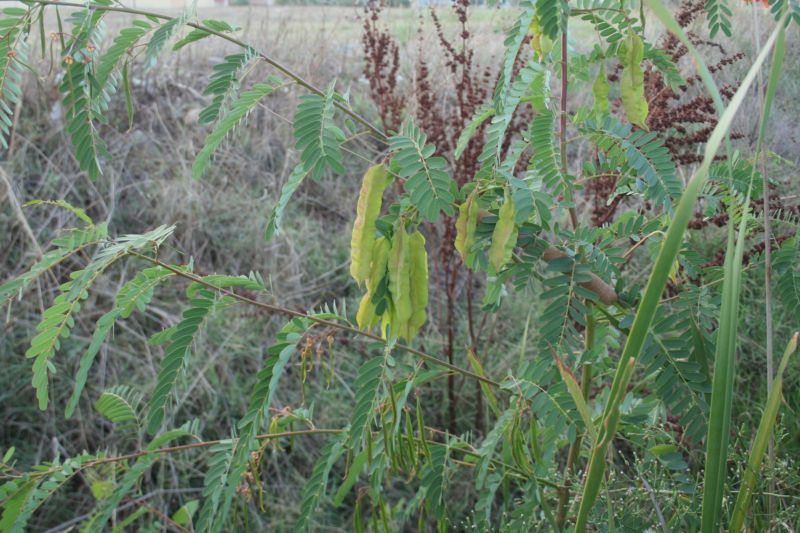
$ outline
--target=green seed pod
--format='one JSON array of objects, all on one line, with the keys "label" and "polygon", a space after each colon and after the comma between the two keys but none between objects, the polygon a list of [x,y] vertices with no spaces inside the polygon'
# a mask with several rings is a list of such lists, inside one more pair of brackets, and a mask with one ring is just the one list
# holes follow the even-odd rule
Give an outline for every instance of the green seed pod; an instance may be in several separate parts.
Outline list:
[{"label": "green seed pod", "polygon": [[383,193],[388,183],[386,170],[382,163],[371,167],[364,176],[358,200],[356,218],[353,228],[351,242],[351,262],[350,271],[353,278],[360,284],[368,279],[370,273],[376,230],[375,223],[380,213]]},{"label": "green seed pod", "polygon": [[426,321],[426,310],[428,302],[428,258],[425,246],[425,237],[417,230],[408,239],[411,266],[410,271],[410,281],[412,314],[409,320],[406,340],[410,341],[419,331]]},{"label": "green seed pod", "polygon": [[378,286],[385,275],[390,251],[390,243],[385,237],[381,237],[374,242],[373,255],[370,273],[367,282],[367,293],[362,297],[356,317],[359,328],[369,330],[377,324],[379,317],[376,313],[376,307],[372,302],[373,297]]},{"label": "green seed pod", "polygon": [[593,109],[595,113],[608,113],[609,107],[608,102],[608,98],[610,91],[610,85],[607,78],[605,62],[601,62],[597,76],[592,86],[592,90],[594,101]]},{"label": "green seed pod", "polygon": [[377,320],[375,305],[371,302],[372,298],[372,294],[368,292],[361,297],[356,317],[356,319],[359,329],[364,330],[369,330],[374,326]]},{"label": "green seed pod", "polygon": [[534,16],[531,21],[529,29],[531,36],[531,46],[537,54],[539,62],[543,61],[545,55],[549,53],[552,49],[554,44],[552,39],[547,36],[542,34],[541,29],[540,21],[538,16]]},{"label": "green seed pod", "polygon": [[648,113],[648,104],[644,92],[644,75],[641,65],[644,55],[644,46],[640,37],[630,30],[623,46],[621,59],[624,69],[620,79],[620,94],[626,116],[630,122],[644,128]]},{"label": "green seed pod", "polygon": [[396,337],[394,316],[394,305],[390,300],[381,318],[381,334],[384,339],[388,339],[388,334],[390,329],[394,336]]},{"label": "green seed pod", "polygon": [[510,196],[507,191],[505,195],[505,200],[499,211],[499,217],[493,232],[490,248],[488,254],[490,263],[494,268],[495,272],[499,272],[502,268],[510,259],[517,240],[518,232],[515,222],[515,210]]},{"label": "green seed pod", "polygon": [[388,263],[389,288],[394,306],[392,321],[396,333],[405,332],[406,325],[412,313],[410,282],[410,273],[411,263],[408,242],[408,236],[401,224],[396,230],[394,235]]},{"label": "green seed pod", "polygon": [[456,222],[456,237],[454,245],[464,261],[469,266],[471,263],[470,259],[471,257],[470,252],[475,241],[475,232],[477,227],[478,217],[478,202],[473,194],[459,207],[459,215]]}]

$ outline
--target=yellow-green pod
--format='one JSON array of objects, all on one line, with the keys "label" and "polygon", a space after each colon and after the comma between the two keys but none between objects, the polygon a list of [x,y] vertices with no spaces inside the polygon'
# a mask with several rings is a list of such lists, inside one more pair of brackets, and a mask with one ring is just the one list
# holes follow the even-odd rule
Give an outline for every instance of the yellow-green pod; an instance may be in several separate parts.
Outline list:
[{"label": "yellow-green pod", "polygon": [[369,292],[373,294],[381,281],[385,276],[391,248],[391,244],[386,237],[382,236],[375,241],[373,249],[373,254],[371,267],[369,277],[367,281],[367,287]]},{"label": "yellow-green pod", "polygon": [[592,90],[594,101],[593,110],[597,113],[608,113],[609,107],[608,102],[608,98],[610,91],[610,85],[607,78],[605,63],[601,62],[597,76],[592,86]]},{"label": "yellow-green pod", "polygon": [[410,269],[411,265],[407,234],[401,224],[394,233],[388,264],[389,288],[394,306],[394,312],[393,321],[396,327],[406,324],[412,313],[410,289]]},{"label": "yellow-green pod", "polygon": [[493,231],[490,248],[488,254],[490,263],[494,268],[495,272],[499,272],[506,263],[511,259],[511,255],[516,244],[518,234],[518,230],[515,221],[515,210],[510,196],[506,191],[505,200],[499,211],[498,220]]},{"label": "yellow-green pod", "polygon": [[529,30],[531,34],[531,46],[536,53],[539,61],[543,61],[545,55],[551,51],[553,47],[553,41],[547,36],[542,34],[539,17],[535,16],[531,19]]},{"label": "yellow-green pod", "polygon": [[367,280],[370,273],[376,230],[375,223],[380,213],[383,193],[388,182],[386,169],[382,163],[371,167],[364,175],[357,205],[357,211],[351,238],[351,262],[350,271],[352,276],[359,284]]},{"label": "yellow-green pod", "polygon": [[397,336],[395,329],[394,312],[394,304],[390,301],[387,306],[381,318],[381,334],[384,339],[387,339],[390,331],[396,338]]},{"label": "yellow-green pod", "polygon": [[644,55],[644,46],[641,38],[630,30],[624,43],[623,52],[621,60],[624,68],[620,80],[620,93],[623,106],[626,116],[630,122],[644,128],[648,113],[648,104],[644,92],[644,74],[641,65]]},{"label": "yellow-green pod", "polygon": [[470,264],[469,258],[471,249],[475,241],[475,235],[478,219],[478,201],[472,194],[459,208],[459,215],[456,222],[456,237],[454,245],[457,250],[466,264]]},{"label": "yellow-green pod", "polygon": [[359,328],[369,330],[377,324],[380,317],[376,314],[376,307],[372,302],[373,297],[378,286],[386,273],[390,250],[390,243],[385,237],[381,237],[375,241],[373,252],[373,256],[370,273],[367,283],[367,292],[361,299],[356,318]]},{"label": "yellow-green pod", "polygon": [[408,323],[408,330],[406,338],[409,342],[416,335],[424,324],[426,319],[426,311],[429,297],[428,290],[428,258],[425,246],[425,237],[417,230],[408,239],[411,266],[410,271],[410,280],[412,313]]},{"label": "yellow-green pod", "polygon": [[367,292],[362,296],[357,313],[356,319],[359,329],[368,330],[372,328],[377,321],[376,308],[372,301],[372,292]]}]

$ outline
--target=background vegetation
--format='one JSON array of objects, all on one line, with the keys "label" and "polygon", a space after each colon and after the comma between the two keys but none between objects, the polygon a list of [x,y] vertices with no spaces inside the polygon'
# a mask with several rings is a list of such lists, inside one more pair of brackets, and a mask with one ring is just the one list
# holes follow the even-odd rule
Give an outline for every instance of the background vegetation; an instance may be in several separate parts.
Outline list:
[{"label": "background vegetation", "polygon": [[[260,273],[261,279],[238,293],[299,312],[331,305],[353,317],[362,293],[349,275],[351,229],[363,170],[385,150],[364,134],[347,143],[343,171],[304,181],[286,208],[281,231],[268,242],[263,237],[272,211],[294,166],[300,161],[291,121],[304,90],[282,85],[248,115],[247,123],[221,144],[201,180],[193,178],[192,166],[211,128],[196,123],[211,99],[204,92],[212,68],[241,48],[207,38],[161,58],[155,68],[129,70],[135,113],[130,124],[124,97],[113,99],[101,132],[110,153],[101,177],[92,180],[73,155],[62,94],[63,70],[32,43],[28,59],[39,75],[25,75],[1,169],[0,283],[19,276],[47,251],[49,243],[77,224],[74,212],[49,205],[22,206],[28,201],[64,199],[109,228],[109,235],[142,234],[165,223],[176,228],[157,254],[174,264],[191,264],[196,275]],[[411,115],[451,162],[462,129],[492,94],[508,31],[520,11],[516,8],[464,8],[458,4],[436,10],[393,8],[378,12],[349,7],[230,8],[200,12],[200,18],[219,19],[240,27],[235,37],[271,55],[320,88],[335,80],[355,111],[386,131],[399,129],[401,118]],[[0,341],[1,450],[15,449],[9,479],[42,463],[104,449],[112,457],[146,447],[148,435],[100,414],[94,402],[111,388],[131,402],[152,396],[165,350],[151,336],[181,320],[188,283],[163,284],[146,309],[116,323],[111,340],[103,344],[74,417],[62,416],[75,387],[72,378],[103,314],[112,307],[117,291],[143,267],[135,258],[125,259],[96,281],[56,359],[47,410],[39,411],[26,352],[42,316],[73,269],[83,268],[90,256],[78,253],[34,282],[21,300],[7,303]],[[617,438],[595,517],[604,528],[693,530],[699,528],[710,374],[693,365],[704,385],[660,395],[662,355],[648,349],[623,408],[623,428]],[[531,374],[555,371],[545,331],[551,303],[541,282],[509,285],[499,307],[479,312],[487,279],[460,271],[460,258],[441,244],[430,227],[431,295],[427,323],[415,345],[460,367],[501,380],[529,364]],[[186,372],[167,417],[170,428],[197,419],[203,440],[225,439],[248,408],[249,393],[287,318],[261,308],[236,306],[211,316],[195,338]],[[346,427],[357,401],[359,368],[383,347],[322,328],[304,340],[271,404],[269,432]],[[784,272],[795,272],[800,134],[796,104],[800,66],[796,24],[789,28],[780,88],[773,104],[767,139],[778,298],[770,303],[777,357],[799,325],[800,300],[787,299]],[[767,396],[762,189],[754,192],[742,278],[728,471],[739,481]],[[264,458],[238,490],[230,524],[255,530],[288,529],[303,515],[304,488],[330,435],[277,438],[264,447]],[[757,530],[796,531],[800,526],[800,423],[800,371],[794,359],[784,373],[783,400],[774,435],[776,453],[759,475],[750,526]],[[191,448],[162,456],[121,503],[112,521],[134,530],[193,527],[175,511],[198,506],[208,474],[208,450]],[[384,478],[379,502],[363,480],[341,503],[331,501],[348,469],[342,459],[331,472],[332,488],[313,514],[313,530],[353,530],[354,519],[377,531],[435,527],[435,512],[421,513],[417,481],[407,472]],[[699,342],[712,342],[719,320],[721,266],[726,250],[726,206],[709,195],[690,223],[680,269],[672,274],[665,301],[691,291],[692,313],[705,319]],[[495,412],[491,393],[460,375],[435,375],[414,390],[408,404],[424,413],[431,438],[470,451],[484,447],[506,406]],[[737,88],[775,22],[768,9],[744,4],[733,6],[731,37],[718,33],[703,49],[727,100]],[[30,517],[28,529],[63,531],[89,518],[124,476],[123,468],[112,463],[74,476]],[[479,505],[488,489],[477,487],[471,467],[449,469],[442,505],[447,508],[448,528],[487,527]],[[526,492],[506,481],[495,483],[491,527],[519,530],[551,523],[544,515],[527,511]],[[595,389],[587,394],[592,417],[598,417],[625,338],[600,317]],[[614,205],[609,191],[587,185],[576,197],[576,212],[597,226],[625,217],[625,211],[649,214],[652,198]],[[632,302],[645,284],[659,246],[627,240],[620,270]],[[756,91],[750,91],[733,126],[733,140],[745,163],[753,161],[761,106]],[[673,146],[681,186],[691,177],[715,121],[701,116],[692,125],[706,125],[705,136]],[[571,20],[569,42],[576,56],[592,52],[596,30],[588,20]],[[593,104],[588,70],[577,75],[569,111]],[[568,460],[569,431],[565,429],[552,448],[559,479]],[[461,187],[479,170],[468,152],[451,173]],[[132,22],[129,14],[107,17],[104,46]],[[711,40],[704,15],[697,8],[687,27],[701,41]],[[654,16],[644,32],[649,42],[670,46]],[[677,63],[687,80],[695,76],[691,61],[681,53]],[[275,71],[259,62],[249,76],[260,81]],[[583,470],[568,472],[563,484],[581,487]],[[44,22],[49,39],[59,26],[52,10]],[[683,113],[711,107],[710,102],[690,99]],[[503,449],[498,460],[517,464],[513,449]],[[577,163],[592,148],[569,149]],[[686,390],[703,398],[686,407]],[[532,116],[515,116],[521,132]],[[576,338],[595,325],[577,324]],[[456,52],[467,49],[472,53],[468,64]],[[691,96],[703,90],[695,79]],[[574,164],[573,174],[591,174]],[[725,493],[730,508],[736,491]],[[479,365],[468,357],[476,349]]]}]

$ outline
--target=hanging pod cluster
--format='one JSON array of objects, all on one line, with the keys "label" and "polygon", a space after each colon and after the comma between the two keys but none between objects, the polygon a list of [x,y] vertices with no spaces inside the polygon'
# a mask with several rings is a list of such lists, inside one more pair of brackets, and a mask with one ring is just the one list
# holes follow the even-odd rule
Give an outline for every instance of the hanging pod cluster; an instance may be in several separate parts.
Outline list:
[{"label": "hanging pod cluster", "polygon": [[409,341],[416,335],[426,320],[426,311],[428,300],[428,265],[424,238],[418,230],[409,235],[400,219],[391,240],[383,236],[376,238],[376,222],[381,210],[382,196],[389,181],[384,165],[377,165],[370,168],[364,176],[357,206],[357,213],[351,240],[351,275],[360,285],[365,283],[367,291],[361,299],[356,318],[359,328],[368,330],[381,323],[383,336],[402,337]]},{"label": "hanging pod cluster", "polygon": [[630,30],[620,50],[620,60],[623,66],[623,71],[620,81],[620,95],[626,116],[631,123],[644,128],[649,110],[647,101],[644,92],[644,73],[641,65],[644,58],[644,46],[640,37]]}]

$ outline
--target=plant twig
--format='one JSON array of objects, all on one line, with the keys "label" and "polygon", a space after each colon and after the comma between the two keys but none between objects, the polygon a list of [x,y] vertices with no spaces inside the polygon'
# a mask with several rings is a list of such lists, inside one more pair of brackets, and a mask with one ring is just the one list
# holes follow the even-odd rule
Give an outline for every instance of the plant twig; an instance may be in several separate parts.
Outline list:
[{"label": "plant twig", "polygon": [[[567,160],[567,141],[566,137],[567,119],[568,83],[567,49],[568,39],[568,34],[566,21],[568,20],[565,13],[564,20],[564,28],[561,37],[561,83],[560,106],[560,122],[559,141],[561,169],[562,176],[566,178],[568,169]],[[573,229],[576,229],[578,224],[576,207],[574,206],[574,199],[570,197],[570,201],[573,205],[569,209],[569,213],[570,219]]]},{"label": "plant twig", "polygon": [[[197,283],[220,293],[231,297],[245,303],[273,312],[295,317],[305,318],[319,324],[353,334],[368,338],[386,344],[387,340],[378,335],[336,322],[319,318],[304,312],[295,311],[281,306],[261,302],[215,285],[191,273],[184,271],[158,259],[134,252],[129,254],[166,269],[179,276]],[[406,345],[395,343],[394,348],[404,351],[428,362],[448,369],[464,376],[481,381],[498,388],[500,387],[500,382],[494,380],[451,364],[436,357]]]},{"label": "plant twig", "polygon": [[[307,90],[320,96],[325,96],[323,91],[279,61],[263,52],[256,50],[258,57]],[[381,129],[340,101],[334,101],[334,105],[369,130],[374,137],[383,142],[387,142],[387,136]],[[174,17],[155,12],[119,6],[106,6],[94,4],[87,7],[92,10],[115,12],[152,17],[167,21],[174,20]],[[243,48],[253,48],[245,42],[223,32],[214,30],[200,23],[186,22],[186,26],[201,30]],[[87,5],[71,2],[64,2],[57,0],[31,0],[35,3],[44,6],[50,5],[86,9]],[[0,0],[0,2],[15,2],[15,0]]]}]

